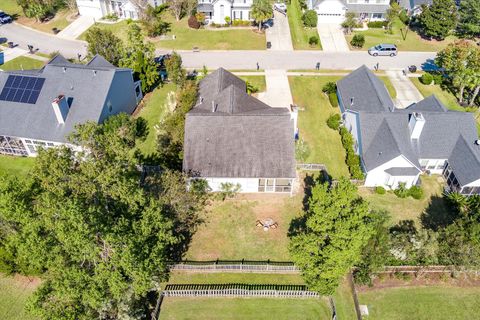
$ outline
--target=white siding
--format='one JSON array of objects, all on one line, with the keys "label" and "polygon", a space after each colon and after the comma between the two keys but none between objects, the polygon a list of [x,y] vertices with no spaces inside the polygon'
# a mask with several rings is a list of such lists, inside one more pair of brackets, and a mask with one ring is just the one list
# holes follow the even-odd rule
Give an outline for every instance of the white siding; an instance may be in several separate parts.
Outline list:
[{"label": "white siding", "polygon": [[205,179],[208,183],[213,192],[221,191],[221,184],[226,183],[239,184],[241,187],[240,193],[254,193],[258,192],[258,178],[207,178]]},{"label": "white siding", "polygon": [[480,187],[480,179],[463,186],[464,187]]},{"label": "white siding", "polygon": [[[214,23],[219,24],[225,24],[225,17],[229,17],[232,18],[231,15],[231,2],[226,0],[220,0],[213,4],[214,9],[213,10],[213,17],[212,19]],[[223,10],[222,11],[221,6],[223,6]]]},{"label": "white siding", "polygon": [[365,182],[365,186],[369,187],[382,186],[386,188],[390,188],[395,189],[400,182],[405,182],[407,188],[411,187],[412,185],[416,184],[420,173],[418,175],[414,176],[401,177],[397,176],[393,177],[384,171],[390,168],[401,167],[406,167],[415,168],[404,156],[399,156],[395,158],[374,169],[369,171],[367,174]]},{"label": "white siding", "polygon": [[422,166],[422,170],[426,171],[427,170],[432,174],[442,174],[444,169],[444,166],[447,160],[448,159],[419,159],[420,165]]},{"label": "white siding", "polygon": [[358,139],[361,139],[360,129],[358,125],[358,114],[354,112],[347,111],[344,115],[344,125],[347,130],[351,133],[353,137],[355,142],[354,149],[356,153],[357,154],[361,154],[361,141]]},{"label": "white siding", "polygon": [[319,15],[318,19],[318,23],[342,23],[345,18],[345,5],[341,1],[337,0],[325,0],[315,7],[314,9],[317,13]]},{"label": "white siding", "polygon": [[80,15],[89,16],[98,19],[106,15],[107,13],[102,10],[104,10],[103,1],[99,0],[77,0],[77,5]]}]

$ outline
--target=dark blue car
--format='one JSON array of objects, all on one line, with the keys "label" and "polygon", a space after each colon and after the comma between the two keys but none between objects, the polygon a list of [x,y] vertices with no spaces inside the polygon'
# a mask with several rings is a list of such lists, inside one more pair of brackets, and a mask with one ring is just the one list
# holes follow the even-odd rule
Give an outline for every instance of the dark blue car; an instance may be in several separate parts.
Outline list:
[{"label": "dark blue car", "polygon": [[12,18],[4,12],[2,11],[0,11],[0,24],[4,24],[12,22]]}]

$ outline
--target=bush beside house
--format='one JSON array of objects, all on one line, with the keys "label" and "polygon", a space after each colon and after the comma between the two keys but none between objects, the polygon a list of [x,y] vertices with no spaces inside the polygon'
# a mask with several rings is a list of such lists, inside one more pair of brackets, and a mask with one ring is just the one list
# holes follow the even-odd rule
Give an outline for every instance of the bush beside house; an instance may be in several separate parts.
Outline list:
[{"label": "bush beside house", "polygon": [[318,18],[318,17],[317,13],[313,10],[308,10],[303,14],[302,19],[303,22],[305,27],[309,27],[313,28],[317,26]]}]

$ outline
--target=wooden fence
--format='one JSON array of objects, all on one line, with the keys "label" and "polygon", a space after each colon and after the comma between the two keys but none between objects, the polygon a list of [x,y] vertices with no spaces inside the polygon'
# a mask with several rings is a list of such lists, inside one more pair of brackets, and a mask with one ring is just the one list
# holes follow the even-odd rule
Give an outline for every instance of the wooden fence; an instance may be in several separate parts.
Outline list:
[{"label": "wooden fence", "polygon": [[267,261],[263,262],[257,261],[220,261],[192,262],[188,261],[170,265],[170,270],[176,271],[199,272],[216,272],[239,273],[258,273],[297,274],[300,272],[299,268],[295,266],[292,262],[271,262]]},{"label": "wooden fence", "polygon": [[171,284],[166,286],[166,287],[162,294],[166,297],[250,297],[288,298],[319,298],[320,296],[317,292],[309,291],[305,285],[278,285],[266,284],[262,285],[256,284]]}]

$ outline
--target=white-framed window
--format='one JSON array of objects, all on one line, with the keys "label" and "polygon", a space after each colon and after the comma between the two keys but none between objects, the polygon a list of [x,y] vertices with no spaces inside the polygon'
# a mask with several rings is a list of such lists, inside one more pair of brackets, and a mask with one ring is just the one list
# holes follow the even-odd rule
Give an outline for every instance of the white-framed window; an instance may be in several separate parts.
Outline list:
[{"label": "white-framed window", "polygon": [[383,13],[373,13],[372,15],[372,19],[382,19],[383,17]]}]

